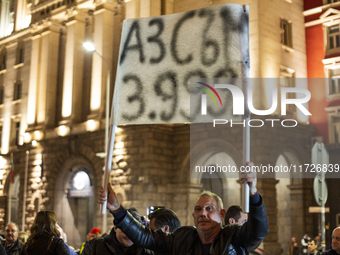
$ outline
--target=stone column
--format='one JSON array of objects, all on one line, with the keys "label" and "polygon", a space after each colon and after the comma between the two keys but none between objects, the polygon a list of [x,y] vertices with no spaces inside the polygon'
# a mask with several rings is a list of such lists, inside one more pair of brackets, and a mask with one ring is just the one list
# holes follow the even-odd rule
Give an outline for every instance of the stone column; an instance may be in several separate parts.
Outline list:
[{"label": "stone column", "polygon": [[0,18],[0,38],[5,36],[9,35],[11,31],[9,31],[9,17],[10,5],[10,1],[6,0],[8,1],[1,1],[1,6],[0,11],[1,9]]},{"label": "stone column", "polygon": [[85,39],[85,22],[86,16],[82,14],[75,11],[71,11],[71,16],[66,24],[67,28],[66,37],[66,49],[65,56],[64,79],[63,85],[62,106],[62,120],[60,124],[68,124],[80,122],[81,118],[82,106],[82,94],[83,68],[84,50],[82,45]]},{"label": "stone column", "polygon": [[17,31],[18,31],[24,28],[25,17],[26,11],[26,0],[17,0],[16,3],[15,13],[15,17],[14,26],[15,26],[14,30]]},{"label": "stone column", "polygon": [[31,38],[32,42],[31,56],[30,71],[29,85],[28,92],[28,97],[27,118],[27,123],[29,127],[34,125],[36,121],[37,94],[38,82],[39,77],[38,74],[39,65],[40,53],[41,34],[37,34],[39,35],[36,35]]},{"label": "stone column", "polygon": [[[308,214],[308,209],[313,203],[313,195],[312,188],[313,184],[313,179],[291,179],[291,184],[289,187],[291,191],[290,196],[291,194],[291,203],[290,207],[291,213],[291,236],[296,238],[298,243],[300,244],[302,238],[305,233],[312,237],[313,232],[313,221],[312,214]],[[315,230],[318,226],[314,226]]]},{"label": "stone column", "polygon": [[56,97],[58,66],[59,37],[60,27],[52,25],[47,30],[41,33],[41,39],[40,60],[38,84],[37,103],[37,115],[36,120],[38,125],[43,125],[47,127],[53,127],[55,123],[56,105]]},{"label": "stone column", "polygon": [[269,231],[270,235],[265,238],[263,242],[263,249],[273,254],[281,254],[282,247],[278,241],[278,237],[277,214],[277,203],[276,184],[279,182],[274,177],[268,178],[258,178],[258,183],[257,187],[259,192],[262,196],[266,207],[268,219],[269,227]]},{"label": "stone column", "polygon": [[161,0],[140,0],[140,17],[150,17],[157,16],[161,15]]},{"label": "stone column", "polygon": [[92,74],[90,108],[90,116],[88,116],[89,120],[91,118],[101,119],[105,116],[106,96],[107,76],[108,72],[112,72],[113,43],[114,33],[114,5],[112,4],[106,3],[97,7],[97,9],[94,13],[94,25],[93,42],[97,53],[93,53],[92,66]]}]

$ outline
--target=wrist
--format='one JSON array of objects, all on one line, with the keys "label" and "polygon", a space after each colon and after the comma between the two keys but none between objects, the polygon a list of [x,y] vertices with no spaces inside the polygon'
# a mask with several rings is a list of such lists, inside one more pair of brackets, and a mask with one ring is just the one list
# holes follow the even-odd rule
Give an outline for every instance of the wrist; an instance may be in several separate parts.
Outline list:
[{"label": "wrist", "polygon": [[120,206],[116,209],[112,210],[110,208],[110,212],[113,213],[117,213],[121,207],[121,205],[118,205]]},{"label": "wrist", "polygon": [[250,191],[250,196],[253,196],[257,194],[258,192],[256,188],[251,188]]}]

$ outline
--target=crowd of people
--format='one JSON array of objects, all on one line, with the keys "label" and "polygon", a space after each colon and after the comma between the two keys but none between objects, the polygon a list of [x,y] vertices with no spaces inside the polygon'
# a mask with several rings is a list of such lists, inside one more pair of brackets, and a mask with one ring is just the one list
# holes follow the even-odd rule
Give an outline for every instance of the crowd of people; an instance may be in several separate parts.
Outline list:
[{"label": "crowd of people", "polygon": [[324,252],[322,252],[322,247],[319,235],[314,237],[314,238],[309,237],[307,233],[302,237],[301,242],[301,247],[298,243],[296,237],[292,237],[291,241],[288,244],[288,255],[336,255],[340,254],[340,227],[338,227],[333,230],[331,240],[332,240],[331,245],[331,249],[328,250]]},{"label": "crowd of people", "polygon": [[[230,206],[227,211],[223,208],[223,203],[220,197],[209,191],[205,191],[199,195],[193,206],[193,212],[194,226],[182,226],[175,212],[166,208],[157,209],[148,215],[148,224],[144,224],[135,207],[126,208],[122,206],[110,184],[107,185],[108,191],[106,195],[102,187],[99,192],[98,200],[100,204],[107,202],[107,208],[114,218],[114,226],[109,233],[101,233],[100,228],[93,228],[87,237],[87,241],[83,243],[81,249],[76,252],[65,242],[65,234],[62,229],[57,223],[56,215],[50,211],[41,211],[37,214],[31,227],[29,236],[25,233],[20,233],[16,224],[11,222],[5,228],[5,238],[0,246],[0,255],[68,255],[82,254],[87,255],[124,255],[135,254],[139,255],[150,254],[161,255],[165,254],[182,255],[208,255],[212,254],[245,255],[259,246],[263,239],[269,234],[267,216],[263,200],[256,188],[256,177],[247,175],[241,179],[241,183],[248,183],[250,192],[250,210],[249,214],[244,213],[241,207],[236,205]],[[303,246],[307,247],[304,255],[320,255],[319,246],[319,240],[309,238],[305,236],[302,242]],[[336,228],[332,234],[332,248],[321,255],[340,255],[340,228]],[[288,246],[288,255],[301,255],[296,239],[294,236]]]}]

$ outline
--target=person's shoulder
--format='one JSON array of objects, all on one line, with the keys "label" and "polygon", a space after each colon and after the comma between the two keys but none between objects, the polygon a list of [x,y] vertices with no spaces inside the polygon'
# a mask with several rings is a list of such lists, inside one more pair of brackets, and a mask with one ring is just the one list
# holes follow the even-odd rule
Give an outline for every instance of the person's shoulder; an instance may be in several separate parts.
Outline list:
[{"label": "person's shoulder", "polygon": [[174,239],[177,239],[186,240],[191,237],[191,238],[195,238],[198,234],[197,233],[197,229],[195,227],[191,226],[184,226],[177,228],[172,234]]},{"label": "person's shoulder", "polygon": [[329,249],[329,250],[323,252],[322,255],[336,255],[337,254],[333,249]]},{"label": "person's shoulder", "polygon": [[[229,224],[227,225],[223,225],[225,226],[221,227],[222,232],[231,232],[229,231],[233,232],[237,229],[242,227],[242,225],[232,224],[234,225]],[[246,222],[245,224],[247,224]]]},{"label": "person's shoulder", "polygon": [[64,243],[63,239],[62,239],[58,237],[54,236],[52,240],[52,244],[53,242],[57,244],[62,243]]},{"label": "person's shoulder", "polygon": [[177,228],[173,233],[173,234],[188,233],[192,233],[197,232],[196,228],[192,226],[184,226]]},{"label": "person's shoulder", "polygon": [[114,242],[114,238],[110,235],[105,235],[107,236],[98,237],[86,242],[86,245],[91,246],[100,246],[105,244],[106,243],[110,243]]},{"label": "person's shoulder", "polygon": [[23,248],[25,244],[18,240],[18,246],[19,248]]}]

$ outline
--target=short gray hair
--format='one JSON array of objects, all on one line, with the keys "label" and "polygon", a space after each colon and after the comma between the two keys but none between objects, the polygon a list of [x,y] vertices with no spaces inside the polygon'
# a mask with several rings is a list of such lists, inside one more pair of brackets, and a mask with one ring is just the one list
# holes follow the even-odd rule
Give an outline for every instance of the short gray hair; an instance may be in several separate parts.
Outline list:
[{"label": "short gray hair", "polygon": [[6,226],[5,230],[9,225],[12,225],[16,227],[17,231],[19,231],[19,228],[17,224],[13,222],[9,222]]},{"label": "short gray hair", "polygon": [[196,200],[196,201],[202,197],[213,197],[216,202],[218,207],[219,207],[218,209],[220,210],[224,208],[223,206],[223,202],[221,198],[216,194],[210,191],[204,190],[198,197]]}]

